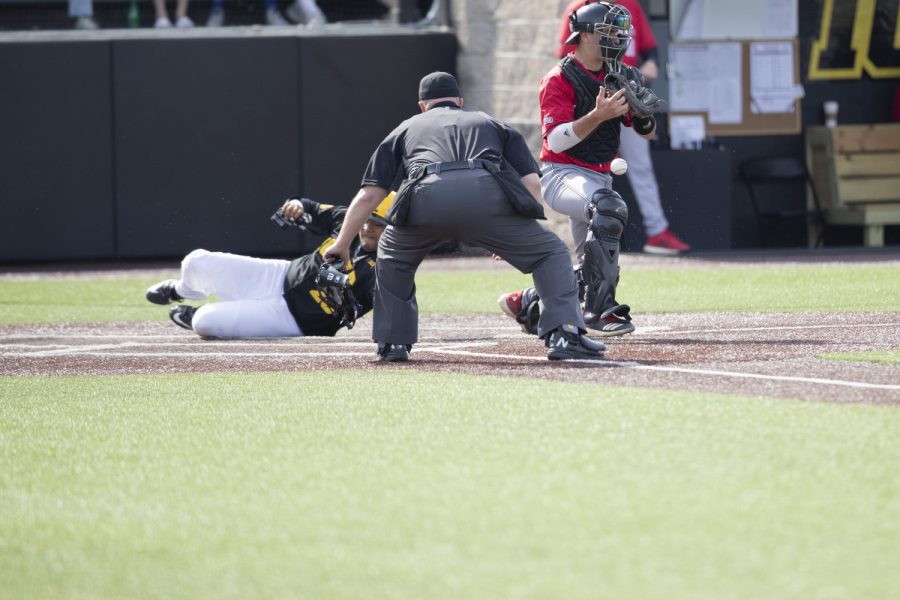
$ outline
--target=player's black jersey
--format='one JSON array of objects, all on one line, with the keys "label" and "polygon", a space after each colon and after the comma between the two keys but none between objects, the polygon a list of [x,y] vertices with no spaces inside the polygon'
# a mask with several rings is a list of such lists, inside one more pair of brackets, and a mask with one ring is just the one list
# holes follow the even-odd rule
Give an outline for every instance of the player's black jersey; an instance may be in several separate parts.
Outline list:
[{"label": "player's black jersey", "polygon": [[[333,312],[320,298],[315,281],[322,264],[324,251],[333,244],[339,232],[347,211],[346,207],[334,206],[298,198],[302,202],[305,214],[309,216],[308,230],[329,236],[316,251],[293,260],[285,278],[284,289],[284,298],[299,327],[305,336],[334,336],[340,328],[340,315]],[[350,252],[352,267],[349,272],[350,282],[358,307],[357,318],[372,310],[374,300],[376,251],[368,252],[361,245],[357,236],[351,245]]]}]

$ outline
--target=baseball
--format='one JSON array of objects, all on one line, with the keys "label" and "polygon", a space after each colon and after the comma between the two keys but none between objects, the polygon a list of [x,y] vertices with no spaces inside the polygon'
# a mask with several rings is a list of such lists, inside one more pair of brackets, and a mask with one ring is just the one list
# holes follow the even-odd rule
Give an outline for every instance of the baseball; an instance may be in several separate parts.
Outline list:
[{"label": "baseball", "polygon": [[610,169],[613,174],[618,175],[622,175],[626,172],[628,167],[627,162],[621,158],[617,158],[610,162]]}]

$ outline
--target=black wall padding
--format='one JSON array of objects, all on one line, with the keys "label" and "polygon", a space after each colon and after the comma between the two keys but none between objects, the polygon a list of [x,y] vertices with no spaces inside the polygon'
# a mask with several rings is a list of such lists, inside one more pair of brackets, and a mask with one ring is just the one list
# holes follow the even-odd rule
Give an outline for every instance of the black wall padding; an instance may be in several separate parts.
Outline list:
[{"label": "black wall padding", "polygon": [[102,257],[114,256],[114,227],[111,94],[109,77],[110,47],[108,43],[82,41],[43,43],[0,43],[0,260],[9,262]]},{"label": "black wall padding", "polygon": [[126,40],[114,43],[115,150],[118,248],[121,257],[176,256],[196,248],[254,254],[289,251],[297,243],[293,236],[281,235],[268,218],[283,198],[300,190],[300,132],[297,87],[298,72],[294,38],[250,39]]},{"label": "black wall padding", "polygon": [[[732,212],[731,197],[732,175],[732,154],[727,151],[707,148],[693,151],[653,150],[652,157],[664,211],[671,230],[696,250],[724,250],[732,248]],[[646,238],[637,204],[626,176],[615,176],[613,188],[621,193],[629,208],[629,221],[623,234],[622,251],[641,251]]]},{"label": "black wall padding", "polygon": [[0,207],[0,262],[64,259],[173,258],[197,248],[264,256],[297,254],[318,241],[291,230],[282,233],[268,218],[287,197],[298,193],[322,202],[347,204],[357,189],[369,156],[378,142],[404,118],[415,113],[418,78],[431,70],[455,71],[456,41],[453,34],[411,31],[405,34],[308,36],[298,35],[138,38],[0,44]]}]

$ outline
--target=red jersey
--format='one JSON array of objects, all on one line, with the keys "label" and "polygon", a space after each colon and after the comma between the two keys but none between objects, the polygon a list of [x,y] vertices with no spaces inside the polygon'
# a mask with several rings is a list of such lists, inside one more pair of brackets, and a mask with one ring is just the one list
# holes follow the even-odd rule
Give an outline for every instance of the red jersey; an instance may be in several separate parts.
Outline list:
[{"label": "red jersey", "polygon": [[[624,64],[637,67],[639,56],[655,49],[657,45],[647,18],[644,12],[636,0],[616,0],[615,4],[621,5],[631,13],[633,33],[632,31],[632,40],[623,59]],[[575,44],[565,45],[565,41],[570,34],[569,21],[569,15],[585,4],[584,0],[573,0],[566,8],[563,13],[560,34],[557,44],[556,54],[560,58],[575,50]]]},{"label": "red jersey", "polygon": [[[547,141],[548,134],[558,125],[572,122],[576,120],[575,112],[576,98],[575,90],[573,86],[564,75],[559,65],[555,65],[542,79],[540,83],[539,99],[542,125],[542,146],[540,156],[541,161],[568,164],[572,164],[600,172],[610,172],[609,162],[598,164],[587,163],[572,156],[566,152],[558,153],[552,151],[549,147]],[[574,63],[602,85],[606,72],[602,71],[598,74],[591,72],[575,59]],[[626,113],[621,119],[626,126],[631,126],[632,118],[631,113]]]}]

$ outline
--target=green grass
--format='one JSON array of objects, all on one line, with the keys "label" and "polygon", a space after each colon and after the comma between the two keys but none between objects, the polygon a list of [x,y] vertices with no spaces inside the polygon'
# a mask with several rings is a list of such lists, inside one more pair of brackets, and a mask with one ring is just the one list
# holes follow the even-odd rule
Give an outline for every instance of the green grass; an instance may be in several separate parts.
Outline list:
[{"label": "green grass", "polygon": [[150,304],[144,298],[145,290],[156,281],[136,278],[112,279],[60,279],[49,278],[40,280],[18,281],[0,281],[0,324],[13,323],[76,323],[153,320],[165,315],[161,307]]},{"label": "green grass", "polygon": [[617,296],[626,299],[639,312],[825,312],[900,311],[900,268],[888,266],[805,266],[735,267],[701,270],[679,269],[624,272]]},{"label": "green grass", "polygon": [[847,361],[856,362],[868,362],[884,364],[900,364],[900,349],[891,349],[879,351],[844,353],[834,353],[819,355],[818,358],[829,360]]},{"label": "green grass", "polygon": [[837,405],[431,373],[370,372],[294,373],[0,379],[0,598],[507,598],[897,598],[900,594],[900,413],[893,407]]},{"label": "green grass", "polygon": [[[402,371],[180,375],[173,376],[0,378],[0,598],[548,598],[900,598],[900,414],[895,407],[836,405],[693,393]],[[897,268],[875,266],[784,266],[625,271],[618,295],[640,312],[743,311],[897,311],[900,285]],[[138,321],[164,318],[165,310],[142,299],[151,279],[131,279],[0,281],[0,323]],[[527,286],[530,278],[511,271],[422,272],[417,279],[422,313],[494,314],[499,293]],[[823,355],[825,359],[898,363],[897,349],[882,352]]]},{"label": "green grass", "polygon": [[[848,266],[736,267],[710,269],[666,270],[635,269],[624,272],[617,296],[639,313],[668,312],[758,312],[897,311],[900,307],[900,270],[894,266]],[[77,322],[125,321],[160,319],[164,312],[144,300],[143,293],[154,280],[129,278],[121,280],[82,280],[0,281],[0,323]],[[417,276],[418,301],[422,314],[480,314],[497,312],[496,299],[500,294],[530,285],[530,278],[511,270],[503,271],[423,272]]]}]

